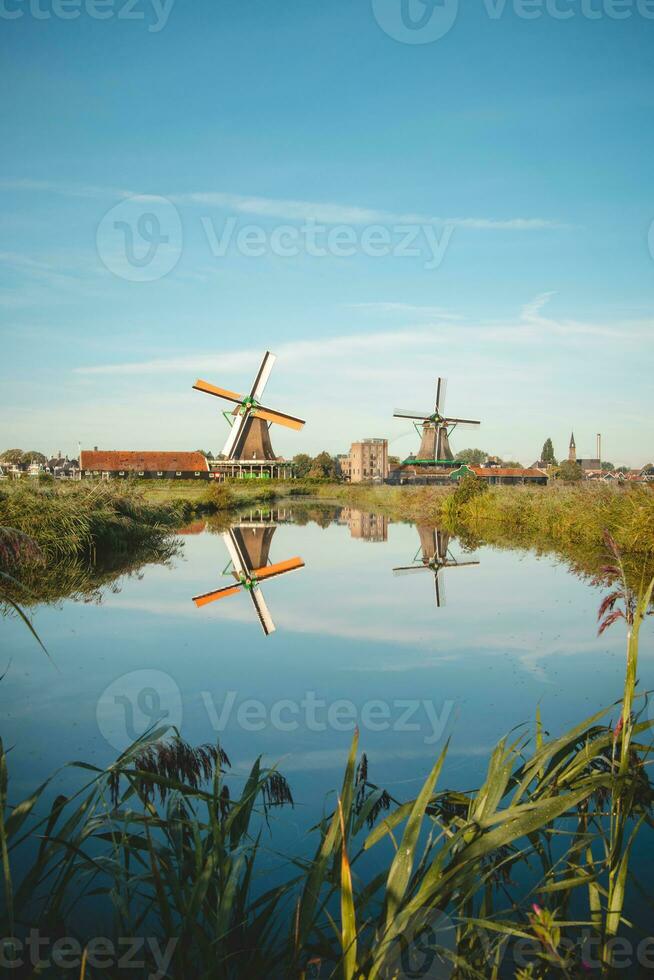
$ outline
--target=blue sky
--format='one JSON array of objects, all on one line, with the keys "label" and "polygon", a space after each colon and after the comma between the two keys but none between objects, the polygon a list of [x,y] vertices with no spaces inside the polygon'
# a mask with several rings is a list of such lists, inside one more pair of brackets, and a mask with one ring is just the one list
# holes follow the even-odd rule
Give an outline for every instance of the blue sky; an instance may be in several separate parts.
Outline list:
[{"label": "blue sky", "polygon": [[0,213],[1,445],[75,452],[78,444],[108,448],[221,448],[227,432],[214,402],[190,389],[197,376],[236,390],[246,389],[265,348],[280,355],[265,396],[268,404],[308,419],[303,433],[275,432],[278,452],[344,451],[354,438],[385,435],[398,455],[415,448],[415,434],[392,415],[393,407],[431,408],[436,375],[449,378],[447,410],[483,420],[480,433],[456,435],[455,449],[473,442],[504,456],[532,462],[548,434],[563,456],[573,426],[580,455],[593,455],[596,431],[603,433],[606,458],[636,466],[654,456],[651,398],[654,262],[648,240],[654,215],[653,71],[654,5],[646,0],[568,0],[444,3],[404,0],[410,16],[443,29],[432,41],[400,21],[402,0],[218,3],[207,0],[103,0],[2,0],[0,42],[6,96],[1,116]]}]

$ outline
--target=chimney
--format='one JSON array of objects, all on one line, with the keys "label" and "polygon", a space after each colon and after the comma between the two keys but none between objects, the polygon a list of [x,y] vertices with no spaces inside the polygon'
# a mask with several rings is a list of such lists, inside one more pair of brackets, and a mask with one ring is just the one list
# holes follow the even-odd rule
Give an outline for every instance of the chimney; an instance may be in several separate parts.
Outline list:
[{"label": "chimney", "polygon": [[95,447],[94,445],[94,452],[97,452],[98,450],[97,444]]}]

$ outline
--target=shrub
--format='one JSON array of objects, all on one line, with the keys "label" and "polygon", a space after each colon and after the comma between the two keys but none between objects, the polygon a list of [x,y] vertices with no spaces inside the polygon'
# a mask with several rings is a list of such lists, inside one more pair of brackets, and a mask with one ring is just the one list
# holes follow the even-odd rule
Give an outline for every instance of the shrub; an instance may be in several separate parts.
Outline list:
[{"label": "shrub", "polygon": [[468,473],[460,479],[454,492],[454,500],[457,507],[465,504],[484,493],[488,490],[488,484],[474,473]]},{"label": "shrub", "polygon": [[214,480],[209,485],[207,492],[207,501],[211,506],[217,510],[227,510],[235,506],[235,499],[234,494],[231,488],[228,484]]}]

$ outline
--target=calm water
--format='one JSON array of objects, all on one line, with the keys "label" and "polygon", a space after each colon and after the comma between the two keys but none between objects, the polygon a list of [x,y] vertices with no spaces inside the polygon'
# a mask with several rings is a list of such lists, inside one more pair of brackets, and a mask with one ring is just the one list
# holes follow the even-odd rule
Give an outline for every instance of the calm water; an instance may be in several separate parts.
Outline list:
[{"label": "calm water", "polygon": [[[436,531],[349,511],[308,524],[302,510],[248,515],[231,537],[209,532],[201,521],[183,534],[181,554],[169,567],[146,566],[139,577],[124,577],[96,603],[68,602],[35,610],[34,621],[56,664],[55,669],[19,622],[9,618],[0,625],[1,671],[9,667],[0,687],[3,738],[11,753],[12,799],[18,799],[65,762],[76,758],[103,765],[162,713],[191,743],[220,740],[231,759],[236,782],[258,754],[278,765],[291,784],[297,807],[278,818],[277,847],[294,847],[322,809],[327,793],[338,787],[355,722],[370,763],[370,778],[401,799],[413,797],[446,736],[453,740],[440,786],[470,788],[481,780],[490,748],[513,726],[532,721],[538,703],[547,729],[556,733],[619,697],[623,683],[624,637],[619,627],[597,639],[595,619],[600,593],[552,559],[483,547],[472,555]],[[198,608],[191,598],[235,583],[227,567],[234,549],[250,568],[300,557],[305,566],[262,582],[261,590],[275,630],[268,637],[247,588]],[[641,658],[641,685],[652,688],[651,632],[646,630]],[[433,568],[419,567],[431,559],[449,564],[436,577]],[[69,771],[60,777],[58,788],[77,777]],[[394,568],[415,566],[417,570],[394,575]]]}]

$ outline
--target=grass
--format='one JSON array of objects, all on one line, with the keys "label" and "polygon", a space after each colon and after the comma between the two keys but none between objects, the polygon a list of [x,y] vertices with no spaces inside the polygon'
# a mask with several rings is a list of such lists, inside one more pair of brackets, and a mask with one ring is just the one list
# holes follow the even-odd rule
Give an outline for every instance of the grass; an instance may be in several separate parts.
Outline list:
[{"label": "grass", "polygon": [[47,561],[80,558],[94,560],[100,555],[128,551],[144,544],[160,541],[182,522],[187,513],[182,505],[150,503],[137,487],[108,483],[56,483],[43,485],[29,480],[4,483],[0,489],[0,526],[15,529],[35,541]]},{"label": "grass", "polygon": [[[263,891],[256,887],[270,809],[293,805],[292,791],[281,775],[255,761],[241,792],[235,795],[223,746],[191,747],[165,728],[146,734],[105,770],[74,762],[89,782],[74,798],[57,797],[46,812],[39,812],[49,782],[20,803],[10,799],[10,756],[0,744],[0,851],[4,897],[0,920],[6,957],[32,927],[44,936],[70,935],[87,944],[89,935],[77,931],[82,907],[92,897],[113,919],[115,936],[155,935],[171,955],[165,976],[208,978],[325,976],[353,980],[421,975],[412,964],[429,952],[432,976],[541,979],[549,977],[612,976],[615,970],[613,939],[631,933],[626,907],[632,875],[630,860],[637,834],[652,828],[653,787],[648,775],[652,721],[644,719],[646,698],[636,696],[639,632],[654,586],[649,582],[636,594],[629,588],[620,551],[609,536],[607,573],[614,582],[599,611],[601,631],[621,620],[628,630],[625,681],[621,701],[560,735],[548,736],[538,713],[532,730],[522,729],[501,740],[489,758],[485,780],[475,792],[452,792],[440,787],[448,746],[443,747],[416,798],[397,801],[372,781],[355,734],[335,803],[312,831],[316,841],[312,859],[286,858],[286,882]],[[596,971],[584,972],[584,929],[596,940],[601,962]],[[378,873],[370,877],[360,872],[364,856],[379,850]],[[530,941],[528,966],[514,963],[518,943]],[[114,976],[112,969],[87,964],[86,979]]]}]

